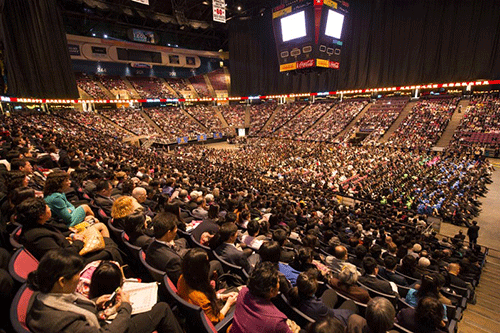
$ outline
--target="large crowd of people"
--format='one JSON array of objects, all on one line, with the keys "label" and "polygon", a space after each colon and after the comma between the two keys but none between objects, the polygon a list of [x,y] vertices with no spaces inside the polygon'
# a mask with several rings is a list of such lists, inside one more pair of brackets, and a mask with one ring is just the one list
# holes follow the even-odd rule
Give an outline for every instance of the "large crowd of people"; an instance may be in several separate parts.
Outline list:
[{"label": "large crowd of people", "polygon": [[500,99],[498,95],[485,94],[472,97],[469,105],[466,110],[461,112],[465,112],[460,124],[454,134],[454,139],[452,145],[456,147],[468,147],[473,149],[480,148],[490,148],[498,150],[500,146]]},{"label": "large crowd of people", "polygon": [[193,87],[200,98],[203,98],[210,97],[210,92],[206,83],[203,75],[199,75],[189,79],[190,82]]},{"label": "large crowd of people", "polygon": [[222,131],[223,127],[224,127],[221,121],[217,115],[213,106],[197,105],[186,108],[186,112],[190,114],[196,119],[203,125],[212,132]]},{"label": "large crowd of people", "polygon": [[250,115],[250,135],[254,135],[258,133],[262,129],[266,122],[273,113],[277,106],[276,102],[270,101],[265,103],[255,104],[250,105],[249,109]]},{"label": "large crowd of people", "polygon": [[275,111],[276,114],[274,119],[271,124],[268,125],[264,130],[260,131],[259,136],[266,136],[273,135],[274,132],[300,112],[303,108],[307,106],[308,104],[304,102],[297,102],[291,103],[283,104],[277,107]]},{"label": "large crowd of people", "polygon": [[228,125],[234,127],[241,128],[245,126],[245,118],[247,107],[248,106],[239,104],[237,105],[228,105],[220,106],[219,109],[226,121]]},{"label": "large crowd of people", "polygon": [[106,94],[92,77],[84,73],[78,73],[77,72],[76,77],[77,86],[90,96],[91,98],[98,99],[106,99],[110,98]]},{"label": "large crowd of people", "polygon": [[333,104],[326,102],[324,103],[319,103],[311,104],[302,110],[300,114],[299,114],[289,121],[277,131],[274,135],[279,137],[288,139],[295,138],[301,135],[310,127],[320,118],[329,111]]},{"label": "large crowd of people", "polygon": [[307,136],[299,136],[300,139],[305,140],[323,141],[330,142],[334,142],[336,137],[356,117],[367,104],[368,100],[347,100],[342,102],[334,104],[328,114],[311,129]]},{"label": "large crowd of people", "polygon": [[159,134],[154,127],[149,123],[147,121],[138,110],[130,108],[124,109],[103,109],[99,110],[99,114],[103,115],[114,122],[118,125],[138,135],[154,136],[158,136]]},{"label": "large crowd of people", "polygon": [[380,139],[399,116],[408,101],[408,97],[393,97],[391,98],[383,98],[376,101],[347,133],[341,139],[342,142],[347,142],[352,139],[355,134],[359,132],[368,134],[362,141],[363,144],[371,144],[375,143]]},{"label": "large crowd of people", "polygon": [[[492,165],[484,158],[450,151],[436,152],[424,149],[409,152],[387,145],[364,146],[284,140],[277,138],[249,138],[238,149],[226,150],[195,146],[179,146],[170,152],[152,147],[140,148],[128,145],[105,129],[106,123],[96,126],[76,115],[72,111],[65,115],[40,113],[2,118],[0,191],[6,198],[1,208],[0,263],[7,261],[12,249],[8,235],[21,225],[19,241],[39,262],[38,269],[28,276],[28,288],[38,291],[26,318],[27,327],[34,332],[75,331],[181,332],[191,321],[180,321],[166,303],[159,302],[142,314],[132,314],[134,305],[123,285],[125,278],[155,278],[136,268],[133,256],[125,256],[123,239],[112,234],[117,228],[128,235],[128,242],[143,249],[146,263],[165,273],[181,298],[202,308],[213,325],[232,315],[231,332],[297,332],[300,325],[297,317],[286,317],[291,303],[316,321],[315,325],[301,327],[312,332],[323,324],[341,333],[391,328],[395,323],[409,329],[447,329],[461,319],[456,316],[468,301],[474,301],[474,288],[479,278],[484,254],[476,244],[477,234],[470,234],[468,247],[461,233],[452,239],[438,239],[432,229],[431,217],[459,224],[469,223],[480,213],[479,197],[486,193],[486,185],[491,182]],[[137,111],[127,109],[102,112],[112,121],[138,134],[154,132]],[[194,122],[163,110],[152,109],[144,111],[162,127],[192,131],[184,125]],[[318,109],[315,117],[326,112],[321,104],[310,106],[300,104],[283,106],[275,129],[284,124],[303,107]],[[3,265],[0,269],[0,294],[7,300],[13,297],[12,278],[2,271]],[[249,275],[248,281],[233,273],[231,280],[221,280],[228,263],[239,266]],[[92,248],[83,234],[90,233],[102,240],[102,247]],[[346,102],[350,110],[360,110],[365,102]],[[405,308],[391,301],[399,298],[404,299]],[[421,317],[421,312],[432,309],[433,316]],[[329,287],[320,290],[318,281]],[[285,303],[276,301],[284,296]]]},{"label": "large crowd of people", "polygon": [[121,96],[125,95],[124,94],[124,92],[128,92],[129,89],[124,81],[118,76],[103,75],[99,75],[95,77],[102,85],[112,93],[113,93],[115,97],[122,98],[126,98]]},{"label": "large crowd of people", "polygon": [[207,131],[185,114],[181,109],[174,107],[167,108],[148,108],[144,109],[145,113],[165,132],[156,139],[160,142],[170,143],[176,141],[177,138],[184,137],[194,138],[199,134],[206,133]]},{"label": "large crowd of people", "polygon": [[139,95],[143,98],[159,99],[160,98],[177,98],[168,88],[168,84],[164,82],[159,78],[153,77],[129,77],[129,80]]},{"label": "large crowd of people", "polygon": [[108,123],[100,116],[96,113],[91,111],[85,112],[81,112],[73,110],[63,109],[58,112],[57,114],[62,117],[72,121],[84,127],[91,129],[118,139],[122,139],[131,135],[131,134],[124,130],[120,127],[112,126]]},{"label": "large crowd of people", "polygon": [[457,106],[459,99],[457,97],[450,96],[444,99],[440,98],[424,99],[417,102],[412,108],[409,114],[387,141],[389,145],[412,149],[419,148],[429,149],[435,145],[445,130]]}]

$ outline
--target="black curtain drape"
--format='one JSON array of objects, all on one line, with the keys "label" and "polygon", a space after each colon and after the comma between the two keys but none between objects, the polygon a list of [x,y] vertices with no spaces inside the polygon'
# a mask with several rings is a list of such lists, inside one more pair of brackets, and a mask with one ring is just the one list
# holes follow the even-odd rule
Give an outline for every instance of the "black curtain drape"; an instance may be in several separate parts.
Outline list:
[{"label": "black curtain drape", "polygon": [[7,72],[8,94],[17,97],[52,98],[78,98],[78,92],[69,54],[63,21],[56,0],[0,0],[1,11],[0,16],[0,25],[5,51],[5,64]]},{"label": "black curtain drape", "polygon": [[280,73],[273,33],[270,11],[251,19],[231,21],[229,46],[232,95],[242,96],[265,94],[329,91],[343,89],[398,86],[412,84],[449,82],[480,79],[491,79],[500,77],[500,0],[450,0],[446,1],[430,0],[423,1],[397,0],[351,0],[349,15],[345,22],[343,33],[345,39],[340,70],[325,70],[320,73]]}]

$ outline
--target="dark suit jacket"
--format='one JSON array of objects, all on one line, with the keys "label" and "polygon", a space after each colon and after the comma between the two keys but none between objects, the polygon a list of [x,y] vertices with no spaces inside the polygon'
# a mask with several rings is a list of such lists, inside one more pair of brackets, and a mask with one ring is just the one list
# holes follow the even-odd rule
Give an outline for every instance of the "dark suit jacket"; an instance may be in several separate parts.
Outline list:
[{"label": "dark suit jacket", "polygon": [[359,282],[364,285],[370,288],[385,294],[389,294],[390,295],[394,294],[394,293],[391,286],[389,282],[378,279],[376,277],[365,275],[366,276],[359,277]]},{"label": "dark suit jacket", "polygon": [[215,223],[213,222],[209,219],[208,219],[206,220],[205,220],[195,228],[192,232],[192,234],[195,240],[199,242],[202,234],[205,232],[209,232],[213,234],[214,234],[219,230],[219,226]]},{"label": "dark suit jacket", "polygon": [[146,251],[146,262],[155,268],[162,271],[166,272],[171,281],[176,285],[179,278],[181,274],[181,262],[182,260],[180,255],[172,249],[166,245],[155,240],[149,246]]},{"label": "dark suit jacket", "polygon": [[42,258],[45,253],[53,249],[58,249],[62,248],[70,250],[78,254],[79,251],[83,248],[84,244],[82,241],[76,240],[72,244],[65,238],[71,233],[65,225],[56,223],[47,223],[43,225],[38,225],[31,228],[23,227],[19,240],[33,256],[39,260]]},{"label": "dark suit jacket", "polygon": [[408,286],[408,284],[405,278],[401,276],[389,271],[382,267],[379,271],[379,275],[383,278],[384,278],[397,284],[398,285],[404,286]]},{"label": "dark suit jacket", "polygon": [[215,249],[215,252],[226,261],[230,263],[244,268],[246,272],[250,272],[251,267],[244,252],[239,250],[235,246],[225,243],[223,243]]},{"label": "dark suit jacket", "polygon": [[111,216],[111,212],[114,201],[110,198],[99,194],[96,194],[95,197],[95,201],[96,205],[103,209],[103,211],[107,214],[105,215]]}]

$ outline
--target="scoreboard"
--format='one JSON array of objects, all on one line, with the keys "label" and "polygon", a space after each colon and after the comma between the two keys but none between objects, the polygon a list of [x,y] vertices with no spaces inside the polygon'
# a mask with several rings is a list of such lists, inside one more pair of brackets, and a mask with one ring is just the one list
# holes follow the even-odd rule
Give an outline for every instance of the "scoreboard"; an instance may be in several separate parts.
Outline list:
[{"label": "scoreboard", "polygon": [[349,4],[344,1],[322,0],[292,0],[273,9],[273,27],[281,72],[318,67],[325,68],[339,69],[343,43],[343,29],[346,16],[348,12]]}]

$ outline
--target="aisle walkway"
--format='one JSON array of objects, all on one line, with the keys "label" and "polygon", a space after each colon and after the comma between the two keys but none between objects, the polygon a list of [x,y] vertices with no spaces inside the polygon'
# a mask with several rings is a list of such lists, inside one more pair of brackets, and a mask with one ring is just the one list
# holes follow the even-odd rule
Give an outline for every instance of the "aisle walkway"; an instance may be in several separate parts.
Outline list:
[{"label": "aisle walkway", "polygon": [[[500,216],[499,212],[500,202],[500,168],[499,166],[500,160],[492,159],[491,162],[497,165],[492,177],[493,182],[487,186],[489,190],[485,197],[481,199],[482,205],[481,207],[482,211],[479,216],[475,219],[480,227],[479,233],[478,244],[500,251]],[[461,227],[447,223],[443,223],[441,227],[441,234],[452,237],[461,229],[462,229],[466,235],[467,227]]]}]

